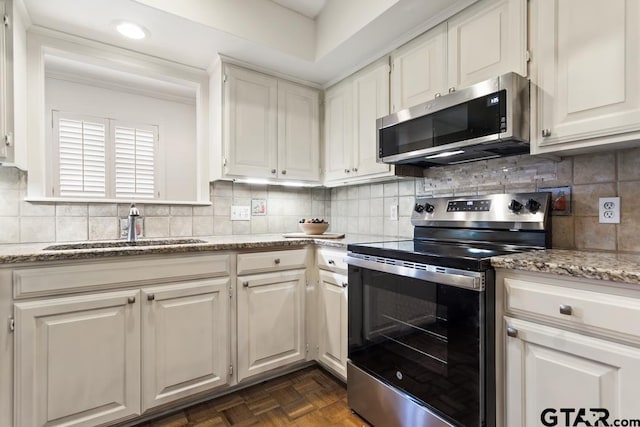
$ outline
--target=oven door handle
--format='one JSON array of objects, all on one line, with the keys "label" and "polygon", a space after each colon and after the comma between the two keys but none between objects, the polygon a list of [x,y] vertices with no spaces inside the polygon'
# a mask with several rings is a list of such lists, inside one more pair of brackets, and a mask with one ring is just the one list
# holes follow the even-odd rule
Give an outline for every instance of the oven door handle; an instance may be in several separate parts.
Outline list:
[{"label": "oven door handle", "polygon": [[443,269],[447,272],[438,272],[398,265],[383,263],[347,256],[344,260],[347,264],[367,269],[413,278],[420,280],[429,281],[438,284],[453,286],[478,291],[484,291],[483,273],[477,272],[470,272],[452,269]]}]

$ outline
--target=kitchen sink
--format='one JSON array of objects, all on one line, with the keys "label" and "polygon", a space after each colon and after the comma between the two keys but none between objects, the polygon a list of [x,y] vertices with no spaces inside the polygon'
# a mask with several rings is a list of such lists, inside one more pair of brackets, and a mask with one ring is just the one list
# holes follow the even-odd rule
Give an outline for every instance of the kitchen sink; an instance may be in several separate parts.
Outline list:
[{"label": "kitchen sink", "polygon": [[183,239],[166,239],[144,240],[138,240],[133,242],[129,242],[124,240],[110,241],[82,242],[63,244],[58,244],[45,247],[44,250],[70,250],[93,249],[115,248],[149,246],[183,245],[206,243],[206,241],[199,239],[194,239],[187,238]]}]

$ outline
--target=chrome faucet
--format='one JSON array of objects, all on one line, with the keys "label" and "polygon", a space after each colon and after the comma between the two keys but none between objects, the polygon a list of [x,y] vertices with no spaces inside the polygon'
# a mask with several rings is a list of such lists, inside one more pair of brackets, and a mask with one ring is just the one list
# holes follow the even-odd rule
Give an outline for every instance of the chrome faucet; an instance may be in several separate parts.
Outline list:
[{"label": "chrome faucet", "polygon": [[128,221],[127,242],[135,242],[137,239],[137,234],[136,230],[137,228],[136,221],[140,214],[134,203],[130,204],[130,209],[128,217]]}]

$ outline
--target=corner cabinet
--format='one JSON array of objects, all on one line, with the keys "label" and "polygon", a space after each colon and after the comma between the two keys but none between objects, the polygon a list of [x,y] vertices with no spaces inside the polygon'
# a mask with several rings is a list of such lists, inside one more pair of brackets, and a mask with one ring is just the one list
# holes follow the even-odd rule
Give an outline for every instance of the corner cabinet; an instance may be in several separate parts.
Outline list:
[{"label": "corner cabinet", "polygon": [[[214,179],[253,178],[318,182],[320,177],[319,111],[320,99],[318,90],[231,64],[221,63],[219,71],[212,76],[213,105],[221,109],[222,118],[214,138],[214,162],[220,160],[222,164],[213,166],[218,172]],[[220,94],[216,93],[221,84]]]},{"label": "corner cabinet", "polygon": [[433,99],[435,97],[511,71],[527,76],[527,7],[526,0],[487,0],[475,4],[455,15],[447,21],[428,31],[395,51],[391,54],[392,62],[391,84],[392,112],[399,111]]},{"label": "corner cabinet", "polygon": [[[498,378],[498,404],[504,403],[504,408],[498,408],[498,426],[513,426],[532,427],[551,422],[554,415],[564,423],[565,416],[571,417],[567,425],[573,425],[579,410],[585,408],[584,419],[592,420],[595,415],[590,408],[602,408],[610,413],[608,420],[637,418],[637,397],[640,392],[640,326],[634,321],[640,314],[640,292],[622,287],[617,283],[564,277],[547,274],[505,270],[498,270],[496,283],[498,302],[498,328],[496,355],[503,369]],[[560,408],[571,408],[574,412],[570,414],[562,413]]]},{"label": "corner cabinet", "polygon": [[374,178],[379,178],[393,175],[393,166],[377,162],[376,127],[376,119],[389,114],[389,70],[388,59],[385,58],[358,72],[327,90],[325,94],[325,142],[324,181],[326,186],[331,186],[354,183]]},{"label": "corner cabinet", "polygon": [[640,3],[634,0],[614,0],[606,2],[585,2],[577,0],[534,0],[532,4],[532,82],[536,84],[532,99],[532,154],[551,153],[576,153],[609,149],[627,144],[640,138],[640,86],[636,80],[640,71],[640,59],[637,54],[640,49]]}]

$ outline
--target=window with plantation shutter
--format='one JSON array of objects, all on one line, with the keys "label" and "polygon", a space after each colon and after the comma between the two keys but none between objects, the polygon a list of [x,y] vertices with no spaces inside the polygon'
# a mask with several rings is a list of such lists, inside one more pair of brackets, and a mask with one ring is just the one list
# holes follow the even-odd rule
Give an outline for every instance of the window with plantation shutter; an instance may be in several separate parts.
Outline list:
[{"label": "window with plantation shutter", "polygon": [[54,185],[54,194],[64,197],[143,199],[153,199],[157,197],[156,182],[156,167],[158,136],[158,126],[147,125],[125,124],[114,120],[53,111],[55,158],[57,162],[54,169],[54,174],[57,178]]},{"label": "window with plantation shutter", "polygon": [[114,128],[115,150],[115,188],[116,198],[126,197],[131,198],[154,198],[155,190],[155,158],[156,134],[155,130],[120,126],[116,124]]},{"label": "window with plantation shutter", "polygon": [[59,190],[60,196],[80,196],[105,197],[106,193],[106,126],[105,121],[76,119],[60,117],[58,123],[58,158]]}]

